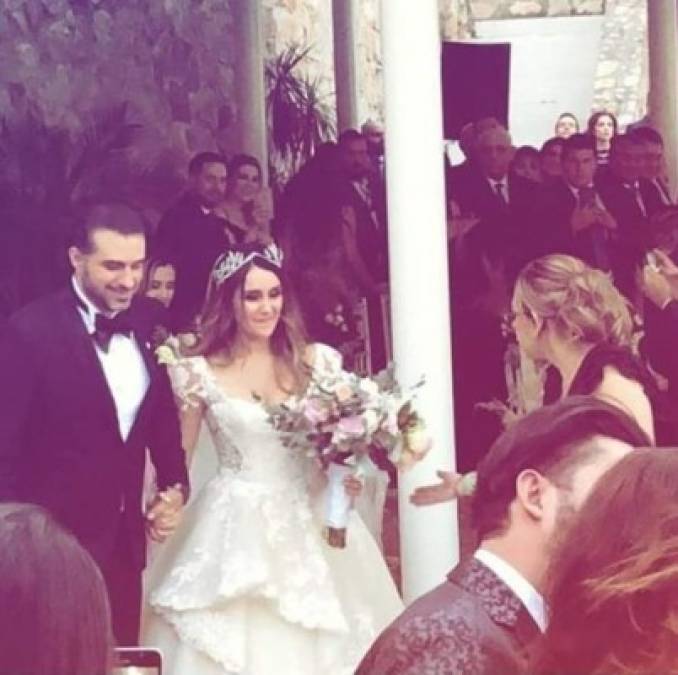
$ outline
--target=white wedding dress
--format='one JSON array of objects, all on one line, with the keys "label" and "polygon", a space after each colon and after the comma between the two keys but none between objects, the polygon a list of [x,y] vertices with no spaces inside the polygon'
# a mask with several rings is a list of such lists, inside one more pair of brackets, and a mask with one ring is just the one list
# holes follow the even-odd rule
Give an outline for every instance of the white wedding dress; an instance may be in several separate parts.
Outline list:
[{"label": "white wedding dress", "polygon": [[[313,463],[299,450],[286,448],[268,421],[267,411],[258,402],[227,396],[221,389],[204,358],[192,356],[170,367],[174,389],[180,400],[189,405],[201,399],[218,458],[217,472],[189,502],[179,529],[169,541],[156,549],[146,577],[147,598],[141,644],[160,648],[164,655],[164,675],[342,675],[352,673],[374,639],[404,608],[377,545],[355,511],[348,525],[346,549],[330,548],[322,537],[321,498],[314,498],[310,488]],[[340,369],[340,356],[328,346],[316,345],[314,369]]]}]

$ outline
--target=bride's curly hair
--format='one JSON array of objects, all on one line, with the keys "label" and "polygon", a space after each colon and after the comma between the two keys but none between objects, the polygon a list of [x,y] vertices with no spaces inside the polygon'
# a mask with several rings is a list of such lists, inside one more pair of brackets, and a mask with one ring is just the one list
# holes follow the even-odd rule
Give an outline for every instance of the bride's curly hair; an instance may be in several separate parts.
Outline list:
[{"label": "bride's curly hair", "polygon": [[632,348],[634,327],[629,303],[617,289],[607,274],[589,266],[577,258],[562,254],[543,256],[528,263],[519,274],[515,287],[515,297],[533,316],[552,321],[553,328],[560,334],[592,345],[604,342],[617,346]]},{"label": "bride's curly hair", "polygon": [[560,538],[552,555],[546,582],[546,599],[550,612],[549,627],[537,647],[531,672],[535,675],[569,675],[573,673],[641,675],[678,675],[678,483],[675,478],[678,472],[678,450],[639,449],[633,451],[605,474]]},{"label": "bride's curly hair", "polygon": [[[224,280],[219,280],[214,269],[210,277],[206,297],[198,320],[196,344],[183,350],[188,355],[201,355],[207,357],[219,354],[227,363],[234,358],[238,332],[238,325],[234,309],[235,302],[243,302],[243,291],[248,272],[255,267],[269,271],[276,275],[280,281],[283,294],[283,305],[278,323],[270,339],[271,351],[275,357],[277,385],[289,394],[302,392],[308,384],[310,369],[307,359],[308,342],[304,325],[293,290],[283,267],[271,262],[264,255],[258,255]],[[253,252],[263,253],[263,249],[258,244],[248,244],[238,247],[231,247],[230,251],[242,253],[246,256]],[[284,373],[292,374],[293,388],[285,385]]]}]

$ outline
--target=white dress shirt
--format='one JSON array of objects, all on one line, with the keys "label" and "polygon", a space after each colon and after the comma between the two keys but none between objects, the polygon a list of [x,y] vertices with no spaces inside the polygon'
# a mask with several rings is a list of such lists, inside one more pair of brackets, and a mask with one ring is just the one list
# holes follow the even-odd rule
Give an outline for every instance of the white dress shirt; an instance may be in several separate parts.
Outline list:
[{"label": "white dress shirt", "polygon": [[542,633],[546,630],[547,622],[546,608],[543,598],[533,586],[511,565],[495,554],[480,547],[473,556],[487,567],[517,596],[537,625]]},{"label": "white dress shirt", "polygon": [[[487,180],[493,193],[498,197],[502,198],[504,202],[508,205],[510,202],[509,188],[508,181],[508,175],[503,178],[498,180],[493,178],[487,177]],[[501,197],[499,191],[498,186],[501,186]]]},{"label": "white dress shirt", "polygon": [[[94,346],[115,405],[119,428],[122,439],[126,440],[131,430],[142,402],[146,394],[150,381],[146,366],[138,344],[134,337],[115,333],[111,339],[108,351],[104,351],[93,341]],[[89,335],[94,333],[96,315],[101,312],[94,306],[73,277],[72,284],[76,294],[84,306],[77,306]]]}]

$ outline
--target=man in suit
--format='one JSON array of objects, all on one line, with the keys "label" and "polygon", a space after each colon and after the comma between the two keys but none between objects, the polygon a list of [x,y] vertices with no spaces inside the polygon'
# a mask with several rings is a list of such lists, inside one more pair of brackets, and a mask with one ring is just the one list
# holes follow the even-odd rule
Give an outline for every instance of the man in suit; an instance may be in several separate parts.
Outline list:
[{"label": "man in suit", "polygon": [[200,310],[205,297],[210,273],[216,259],[234,239],[229,234],[227,222],[213,213],[213,209],[222,202],[225,196],[227,173],[226,160],[221,155],[211,152],[202,152],[193,157],[188,167],[189,179],[188,188],[163,216],[159,224],[154,243],[154,255],[165,256],[175,265],[176,281],[175,293],[170,308],[171,321],[173,330],[178,332],[192,328],[194,319]]},{"label": "man in suit", "polygon": [[[188,481],[176,410],[167,372],[157,363],[148,346],[154,325],[144,310],[145,297],[132,302],[141,282],[146,254],[143,222],[133,210],[119,204],[96,206],[77,228],[68,253],[74,272],[68,287],[26,306],[11,318],[0,348],[0,366],[8,393],[0,410],[0,501],[32,502],[43,506],[76,535],[98,564],[109,589],[115,636],[120,644],[133,645],[138,641],[142,570],[145,564],[146,530],[159,541],[171,534],[188,493]],[[142,512],[142,485],[147,447],[157,472],[158,494],[145,516]]]},{"label": "man in suit", "polygon": [[555,253],[563,253],[579,257],[590,265],[606,271],[611,271],[615,259],[614,250],[617,234],[617,223],[608,210],[595,186],[596,158],[594,140],[587,134],[574,134],[563,142],[561,162],[562,178],[545,187],[537,200],[530,224],[532,235],[525,249],[523,263],[540,256]]},{"label": "man in suit", "polygon": [[[641,165],[641,183],[645,181],[651,184],[656,190],[656,195],[660,201],[662,206],[671,206],[674,202],[671,196],[666,180],[666,168],[663,139],[660,133],[650,126],[640,126],[631,132],[627,130],[627,134],[631,133],[640,143],[643,149]],[[651,194],[649,186],[640,186],[646,193]]]},{"label": "man in suit", "polygon": [[549,556],[557,536],[589,492],[597,479],[635,446],[647,444],[649,440],[632,419],[616,407],[593,397],[572,397],[557,404],[541,408],[515,423],[499,438],[479,465],[472,514],[481,544],[472,558],[462,561],[437,588],[415,601],[375,642],[356,671],[356,675],[510,675],[527,672],[531,644],[546,628],[547,616],[542,593]]}]

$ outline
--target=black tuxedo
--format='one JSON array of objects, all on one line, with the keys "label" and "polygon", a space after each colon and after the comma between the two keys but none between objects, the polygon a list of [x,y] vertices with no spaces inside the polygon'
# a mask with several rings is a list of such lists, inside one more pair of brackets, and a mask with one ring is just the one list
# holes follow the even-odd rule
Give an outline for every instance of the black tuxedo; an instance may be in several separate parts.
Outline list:
[{"label": "black tuxedo", "polygon": [[201,309],[206,293],[210,273],[217,257],[228,248],[230,242],[226,232],[228,225],[226,220],[204,211],[195,195],[186,193],[164,214],[159,224],[154,243],[154,252],[168,257],[176,268],[176,284],[174,296],[170,308],[172,328],[176,331],[184,330],[190,327],[194,318]]},{"label": "black tuxedo", "polygon": [[[0,409],[0,500],[36,503],[46,508],[67,528],[72,531],[100,566],[109,585],[116,632],[120,641],[135,641],[133,624],[122,627],[115,610],[120,597],[126,596],[129,589],[113,587],[111,568],[128,570],[126,585],[138,581],[145,562],[146,534],[141,502],[146,448],[150,450],[160,490],[177,483],[187,484],[185,456],[180,443],[178,417],[167,373],[155,360],[147,345],[154,327],[142,297],[130,309],[130,320],[150,378],[148,388],[126,441],[121,438],[115,404],[92,340],[78,311],[74,292],[69,288],[28,305],[12,317],[2,339],[0,366],[7,394]],[[138,622],[138,597],[127,600],[137,603],[136,613],[125,607],[129,621]]]},{"label": "black tuxedo", "polygon": [[[463,247],[465,251],[464,256],[455,255],[461,282],[476,289],[483,282],[474,278],[474,271],[480,268],[479,261],[483,256],[494,262],[502,262],[511,282],[519,270],[529,233],[528,224],[540,186],[532,181],[516,175],[509,175],[505,181],[505,203],[501,200],[486,177],[472,165],[457,173],[449,187],[448,199],[453,199],[460,208],[462,215],[473,214],[481,220],[464,238]],[[460,244],[454,243],[456,249]]]},{"label": "black tuxedo", "polygon": [[377,639],[357,669],[356,675],[515,675],[526,672],[531,648],[539,633],[538,627],[516,595],[488,568],[477,559],[473,558],[459,564],[448,576],[448,580],[410,605]]}]

